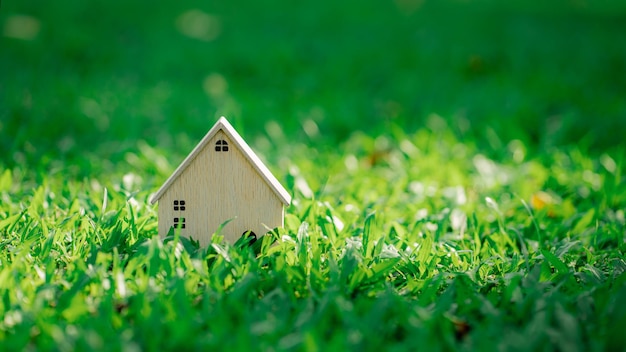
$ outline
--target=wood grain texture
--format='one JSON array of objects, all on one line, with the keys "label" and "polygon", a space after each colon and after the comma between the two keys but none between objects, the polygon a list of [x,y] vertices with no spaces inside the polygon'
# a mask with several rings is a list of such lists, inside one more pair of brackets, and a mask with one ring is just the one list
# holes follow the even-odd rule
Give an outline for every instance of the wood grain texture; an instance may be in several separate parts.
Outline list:
[{"label": "wood grain texture", "polygon": [[264,179],[282,201],[284,205],[290,205],[291,199],[289,194],[242,138],[230,124],[225,117],[221,117],[194,149],[179,166],[154,195],[151,199],[151,204],[155,204],[160,199],[163,194],[177,179],[186,169],[194,159],[204,148],[209,142],[214,140],[215,135],[219,132],[223,132],[227,135],[237,148],[239,148],[243,155],[257,171],[260,177]]},{"label": "wood grain texture", "polygon": [[[181,224],[184,217],[185,229],[180,229],[181,235],[195,238],[204,246],[208,244],[212,235],[223,222],[231,220],[220,232],[228,242],[233,243],[246,231],[254,231],[258,237],[273,228],[283,226],[285,200],[290,201],[289,195],[283,190],[287,197],[276,191],[275,187],[260,173],[258,165],[254,165],[254,159],[249,157],[240,145],[243,140],[237,141],[233,135],[234,130],[229,131],[218,129],[202,141],[183,163],[186,167],[177,169],[175,177],[170,178],[153,198],[153,202],[159,201],[159,234],[163,238],[174,225],[174,218],[178,218]],[[215,147],[219,139],[228,142],[228,151],[215,152]],[[174,210],[174,200],[185,200],[185,210]]]}]

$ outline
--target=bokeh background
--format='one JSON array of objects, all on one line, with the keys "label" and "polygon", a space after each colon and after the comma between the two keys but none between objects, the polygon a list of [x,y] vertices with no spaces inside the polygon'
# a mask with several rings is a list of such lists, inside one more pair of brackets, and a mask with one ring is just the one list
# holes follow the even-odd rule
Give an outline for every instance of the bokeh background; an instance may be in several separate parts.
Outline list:
[{"label": "bokeh background", "polygon": [[407,132],[445,127],[461,140],[494,155],[512,140],[521,141],[530,152],[575,144],[590,151],[622,150],[626,127],[626,2],[614,0],[495,1],[489,0],[443,1],[413,0],[377,1],[157,1],[20,1],[2,1],[0,11],[0,166],[84,176],[118,168],[133,169],[127,153],[141,149],[179,161],[222,114],[228,117],[239,131],[258,149],[258,137],[284,134],[284,143],[274,152],[291,144],[302,143],[341,151],[342,142],[357,131],[374,136],[388,134],[399,129]]}]

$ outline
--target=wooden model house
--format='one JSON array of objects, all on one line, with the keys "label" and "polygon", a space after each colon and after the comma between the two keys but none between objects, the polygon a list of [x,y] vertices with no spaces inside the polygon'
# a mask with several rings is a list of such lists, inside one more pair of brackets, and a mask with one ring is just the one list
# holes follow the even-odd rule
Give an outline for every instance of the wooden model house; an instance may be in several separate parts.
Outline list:
[{"label": "wooden model house", "polygon": [[291,198],[289,194],[225,118],[222,116],[150,200],[152,204],[159,202],[158,217],[158,228],[160,236],[164,237],[173,228],[180,231],[182,236],[190,236],[198,241],[204,246],[208,244],[212,236],[221,224],[229,220],[220,233],[228,242],[233,243],[245,233],[251,231],[256,236],[264,235],[269,229],[283,226],[285,206],[290,204]]}]

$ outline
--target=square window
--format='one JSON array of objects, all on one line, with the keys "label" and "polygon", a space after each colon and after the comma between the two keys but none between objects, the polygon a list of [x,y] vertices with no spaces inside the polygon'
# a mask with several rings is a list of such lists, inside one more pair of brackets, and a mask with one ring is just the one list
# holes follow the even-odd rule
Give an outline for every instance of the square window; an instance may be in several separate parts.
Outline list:
[{"label": "square window", "polygon": [[184,211],[185,209],[185,200],[175,200],[173,201],[174,205],[173,207],[174,211]]},{"label": "square window", "polygon": [[174,223],[173,227],[176,228],[185,229],[186,227],[185,220],[187,219],[183,218],[177,218],[179,217],[175,218],[174,219]]}]

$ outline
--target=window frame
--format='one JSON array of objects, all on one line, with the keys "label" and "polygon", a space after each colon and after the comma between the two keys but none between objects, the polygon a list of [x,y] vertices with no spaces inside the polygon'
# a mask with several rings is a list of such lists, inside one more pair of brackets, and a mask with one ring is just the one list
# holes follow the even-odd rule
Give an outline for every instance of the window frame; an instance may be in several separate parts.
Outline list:
[{"label": "window frame", "polygon": [[186,201],[181,199],[182,200],[174,200],[173,203],[173,210],[176,211],[185,211],[186,209]]},{"label": "window frame", "polygon": [[220,139],[216,141],[215,146],[215,152],[228,152],[229,150],[229,146],[227,141],[223,139]]},{"label": "window frame", "polygon": [[180,228],[181,229],[185,229],[186,227],[186,218],[182,217],[174,217],[174,223],[173,227],[176,229]]}]

